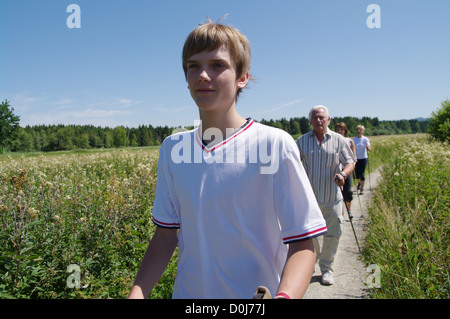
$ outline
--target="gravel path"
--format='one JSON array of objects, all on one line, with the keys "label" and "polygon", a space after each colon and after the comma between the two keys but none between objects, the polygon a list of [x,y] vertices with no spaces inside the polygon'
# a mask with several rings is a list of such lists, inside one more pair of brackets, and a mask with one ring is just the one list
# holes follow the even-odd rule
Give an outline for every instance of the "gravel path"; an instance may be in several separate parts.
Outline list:
[{"label": "gravel path", "polygon": [[[343,233],[340,240],[337,254],[335,259],[333,276],[335,280],[334,284],[330,286],[321,285],[321,273],[318,264],[316,263],[315,270],[310,284],[304,298],[307,299],[356,299],[369,298],[368,290],[366,286],[367,279],[370,274],[366,272],[366,267],[361,258],[351,225],[349,221],[347,212],[345,209],[344,214],[346,222],[343,225]],[[371,188],[373,191],[378,183],[380,176],[379,168],[367,177],[364,194],[359,196],[355,193],[352,203],[353,223],[357,236],[360,247],[364,244],[365,229],[368,214],[367,207],[372,198]]]}]

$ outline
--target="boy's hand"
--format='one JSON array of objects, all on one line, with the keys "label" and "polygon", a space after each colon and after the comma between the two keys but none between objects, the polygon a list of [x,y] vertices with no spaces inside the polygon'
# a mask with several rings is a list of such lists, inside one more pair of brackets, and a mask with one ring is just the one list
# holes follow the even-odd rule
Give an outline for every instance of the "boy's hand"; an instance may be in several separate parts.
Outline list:
[{"label": "boy's hand", "polygon": [[263,286],[259,286],[256,291],[255,294],[252,299],[272,299],[271,293],[270,292],[267,288]]}]

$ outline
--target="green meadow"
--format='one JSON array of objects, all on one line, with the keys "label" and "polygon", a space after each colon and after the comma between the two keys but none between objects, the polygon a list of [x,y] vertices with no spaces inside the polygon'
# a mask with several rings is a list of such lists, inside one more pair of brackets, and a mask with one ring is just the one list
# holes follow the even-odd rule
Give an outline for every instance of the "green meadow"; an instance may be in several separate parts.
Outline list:
[{"label": "green meadow", "polygon": [[377,264],[380,268],[380,288],[372,289],[372,298],[407,299],[423,299],[450,298],[450,278],[449,274],[450,256],[450,192],[449,188],[450,174],[450,149],[448,144],[430,141],[427,135],[387,136],[372,138],[373,150],[370,155],[374,167],[381,166],[382,179],[377,187],[372,204],[369,208],[369,218],[363,255],[367,264]]},{"label": "green meadow", "polygon": [[[150,219],[155,189],[158,148],[126,148],[124,149],[0,155],[0,298],[126,298],[155,227]],[[372,137],[373,150],[370,154],[370,170],[382,167],[382,178],[370,208],[363,258],[366,263],[379,265],[381,272],[381,288],[371,289],[371,298],[449,298],[449,206],[450,149],[448,145],[429,141],[427,134],[414,135]],[[150,298],[170,298],[176,270],[177,252],[152,294]]]}]

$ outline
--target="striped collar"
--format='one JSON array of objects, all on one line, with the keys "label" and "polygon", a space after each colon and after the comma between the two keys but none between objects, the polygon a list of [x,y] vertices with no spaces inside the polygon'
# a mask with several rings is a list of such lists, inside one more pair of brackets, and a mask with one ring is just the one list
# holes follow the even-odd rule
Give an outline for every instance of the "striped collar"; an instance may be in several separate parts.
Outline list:
[{"label": "striped collar", "polygon": [[246,123],[238,129],[230,136],[221,142],[217,144],[210,148],[204,145],[200,138],[198,133],[201,128],[200,125],[197,129],[195,135],[196,140],[198,145],[207,153],[209,153],[221,147],[229,142],[244,132],[254,124],[254,120],[252,118],[248,118]]},{"label": "striped collar", "polygon": [[[327,127],[327,129],[324,135],[325,136],[330,136],[332,135],[332,131]],[[312,129],[311,133],[311,137],[317,137],[314,131]]]}]

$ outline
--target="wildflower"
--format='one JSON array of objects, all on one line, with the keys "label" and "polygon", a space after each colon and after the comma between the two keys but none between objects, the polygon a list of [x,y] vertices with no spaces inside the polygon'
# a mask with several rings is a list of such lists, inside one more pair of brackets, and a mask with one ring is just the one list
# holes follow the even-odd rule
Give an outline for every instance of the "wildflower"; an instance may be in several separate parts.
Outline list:
[{"label": "wildflower", "polygon": [[35,209],[31,207],[29,208],[28,209],[28,213],[33,220],[36,220],[38,216],[38,210]]},{"label": "wildflower", "polygon": [[46,188],[44,187],[52,188],[54,186],[53,183],[52,183],[48,181],[44,181],[42,184],[42,187]]},{"label": "wildflower", "polygon": [[25,184],[26,185],[29,181],[27,175],[28,172],[25,168],[18,173],[18,175],[15,175],[10,178],[10,182],[17,192],[21,191]]},{"label": "wildflower", "polygon": [[89,219],[85,217],[81,217],[80,220],[82,223],[87,224],[89,220]]},{"label": "wildflower", "polygon": [[8,211],[8,208],[3,204],[1,204],[0,207],[0,213],[3,213]]}]

